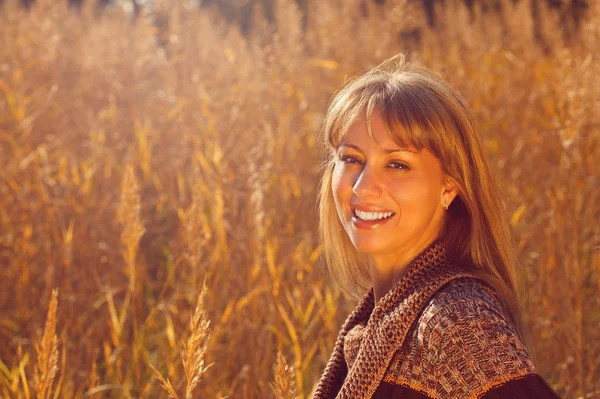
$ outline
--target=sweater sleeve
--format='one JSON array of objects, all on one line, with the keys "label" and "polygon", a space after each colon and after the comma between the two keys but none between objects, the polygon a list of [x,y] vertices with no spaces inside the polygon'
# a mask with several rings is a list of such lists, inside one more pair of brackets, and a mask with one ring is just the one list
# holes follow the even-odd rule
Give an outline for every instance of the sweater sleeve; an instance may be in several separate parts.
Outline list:
[{"label": "sweater sleeve", "polygon": [[435,359],[433,367],[436,397],[506,398],[554,398],[558,397],[536,373],[534,368],[528,357],[526,349],[513,328],[499,308],[470,307],[465,313],[456,315],[454,319],[437,325],[434,329],[429,343]]},{"label": "sweater sleeve", "polygon": [[559,397],[537,373],[521,340],[494,293],[481,283],[469,280],[458,280],[447,286],[435,295],[416,323],[401,349],[396,352],[376,393],[374,399],[393,398],[483,398],[488,399],[511,398],[555,398]]}]

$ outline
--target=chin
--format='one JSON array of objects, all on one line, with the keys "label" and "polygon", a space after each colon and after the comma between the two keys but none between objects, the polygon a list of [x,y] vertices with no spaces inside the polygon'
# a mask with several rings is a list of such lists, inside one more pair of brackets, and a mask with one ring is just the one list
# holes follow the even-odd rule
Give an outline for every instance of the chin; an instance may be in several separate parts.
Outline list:
[{"label": "chin", "polygon": [[374,254],[378,253],[385,252],[385,246],[381,245],[381,241],[377,242],[377,240],[367,240],[361,239],[357,240],[351,240],[355,248],[360,252],[364,254]]}]

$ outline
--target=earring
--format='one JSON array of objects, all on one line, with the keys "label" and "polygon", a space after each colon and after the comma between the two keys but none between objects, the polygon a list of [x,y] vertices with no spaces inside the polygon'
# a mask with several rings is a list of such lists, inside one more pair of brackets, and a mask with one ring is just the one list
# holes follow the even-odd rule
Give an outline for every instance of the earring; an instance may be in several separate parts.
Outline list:
[{"label": "earring", "polygon": [[449,205],[446,201],[445,205],[445,209],[448,210],[449,206]]}]

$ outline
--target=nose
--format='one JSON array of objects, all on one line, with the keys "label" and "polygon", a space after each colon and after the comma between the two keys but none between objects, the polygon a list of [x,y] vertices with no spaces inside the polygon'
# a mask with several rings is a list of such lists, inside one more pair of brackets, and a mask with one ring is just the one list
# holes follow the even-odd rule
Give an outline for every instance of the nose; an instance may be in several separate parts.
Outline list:
[{"label": "nose", "polygon": [[353,192],[359,199],[364,200],[371,198],[375,198],[379,197],[382,193],[382,189],[381,185],[380,176],[368,165],[364,167],[354,183],[353,188]]}]

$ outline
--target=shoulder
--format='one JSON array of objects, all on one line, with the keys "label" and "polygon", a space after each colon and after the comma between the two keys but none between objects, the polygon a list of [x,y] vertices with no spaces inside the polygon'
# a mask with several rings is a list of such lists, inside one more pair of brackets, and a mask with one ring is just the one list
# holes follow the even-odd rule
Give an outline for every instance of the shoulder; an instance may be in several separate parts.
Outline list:
[{"label": "shoulder", "polygon": [[528,357],[527,351],[503,309],[500,301],[486,284],[475,279],[461,279],[450,282],[434,295],[415,324],[402,349],[396,353],[385,380],[389,382],[401,382],[410,374],[411,388],[416,389],[432,397],[480,397],[487,391],[511,381],[535,373],[534,367]]},{"label": "shoulder", "polygon": [[424,312],[419,328],[425,349],[431,358],[432,371],[436,379],[435,390],[444,396],[461,397],[477,397],[491,389],[535,372],[525,347],[504,310],[500,301],[485,284],[473,279],[454,282],[436,294]]},{"label": "shoulder", "polygon": [[418,334],[421,340],[431,348],[435,348],[440,339],[461,325],[475,323],[492,323],[496,326],[501,326],[510,334],[517,335],[516,331],[512,326],[499,299],[488,285],[475,278],[466,278],[451,281],[433,296],[417,321]]}]

